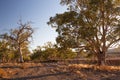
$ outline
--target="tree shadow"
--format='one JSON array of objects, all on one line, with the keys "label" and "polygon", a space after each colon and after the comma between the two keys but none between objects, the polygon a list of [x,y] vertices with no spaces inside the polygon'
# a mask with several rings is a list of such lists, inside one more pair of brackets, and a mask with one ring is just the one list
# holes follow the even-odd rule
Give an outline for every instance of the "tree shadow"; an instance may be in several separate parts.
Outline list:
[{"label": "tree shadow", "polygon": [[120,80],[120,76],[116,75],[117,76],[106,77],[108,78],[103,78],[100,80]]},{"label": "tree shadow", "polygon": [[5,78],[1,80],[23,80],[34,79],[38,80],[40,78],[51,76],[64,75],[64,74],[69,75],[71,73],[69,72],[60,72],[62,73],[49,74],[41,75],[37,76],[33,76],[23,77],[17,78],[5,79]]},{"label": "tree shadow", "polygon": [[12,69],[17,68],[21,68],[18,66],[4,66],[0,67],[1,68],[10,68]]}]

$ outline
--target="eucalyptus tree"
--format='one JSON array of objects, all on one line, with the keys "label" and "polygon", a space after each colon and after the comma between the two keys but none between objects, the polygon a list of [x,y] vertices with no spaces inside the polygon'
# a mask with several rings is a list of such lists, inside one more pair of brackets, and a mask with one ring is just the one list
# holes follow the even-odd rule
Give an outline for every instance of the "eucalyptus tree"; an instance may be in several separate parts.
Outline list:
[{"label": "eucalyptus tree", "polygon": [[68,7],[68,11],[61,14],[56,14],[56,16],[50,18],[48,24],[55,28],[56,28],[56,32],[58,32],[58,36],[56,39],[57,42],[60,46],[65,47],[74,48],[78,48],[82,50],[87,51],[93,54],[97,57],[98,61],[98,64],[101,65],[105,64],[105,59],[107,50],[111,47],[114,46],[120,42],[120,3],[119,5],[120,1],[118,0],[61,0],[61,4],[63,5],[67,5]]},{"label": "eucalyptus tree", "polygon": [[14,48],[15,49],[16,49],[20,57],[20,62],[24,62],[23,57],[22,51],[23,52],[22,50],[26,50],[26,48],[28,53],[28,46],[31,40],[29,39],[31,38],[33,33],[33,29],[30,24],[29,22],[24,24],[20,21],[18,24],[19,24],[19,27],[15,29],[13,29],[9,32],[11,33],[7,33],[3,35],[3,38],[7,40],[7,41],[11,43],[11,44]]}]

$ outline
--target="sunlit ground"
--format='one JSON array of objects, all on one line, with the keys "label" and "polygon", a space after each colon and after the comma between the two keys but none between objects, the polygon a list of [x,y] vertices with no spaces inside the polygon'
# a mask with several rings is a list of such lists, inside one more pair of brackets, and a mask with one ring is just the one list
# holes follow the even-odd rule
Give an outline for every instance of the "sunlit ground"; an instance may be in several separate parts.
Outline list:
[{"label": "sunlit ground", "polygon": [[62,62],[56,62],[58,63],[54,62],[56,63],[1,63],[0,66],[0,79],[15,80],[106,80],[110,79],[115,80],[119,80],[120,76],[119,73],[120,75],[120,66],[99,66],[95,65],[81,64],[73,64]]}]

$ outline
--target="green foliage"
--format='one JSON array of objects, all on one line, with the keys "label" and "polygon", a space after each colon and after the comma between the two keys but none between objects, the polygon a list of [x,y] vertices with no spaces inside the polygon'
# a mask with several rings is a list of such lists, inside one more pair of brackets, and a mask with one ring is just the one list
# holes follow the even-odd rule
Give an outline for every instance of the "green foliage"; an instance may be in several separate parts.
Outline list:
[{"label": "green foliage", "polygon": [[70,49],[65,49],[67,50],[60,48],[58,50],[59,55],[58,53],[58,58],[61,59],[72,59],[76,57],[77,55],[78,54],[74,52]]},{"label": "green foliage", "polygon": [[6,62],[6,59],[8,59],[8,53],[9,51],[8,44],[5,40],[1,40],[0,43],[0,57],[1,61],[2,61]]},{"label": "green foliage", "polygon": [[[0,44],[0,61],[5,62],[14,62],[18,61],[20,55],[19,55],[17,50],[15,49],[14,48],[10,43],[7,43],[9,42],[3,39],[1,39]],[[27,47],[23,47],[22,52],[23,50],[23,57],[25,61],[30,60],[29,53],[30,55],[30,52]],[[26,46],[25,44],[24,46]]]},{"label": "green foliage", "polygon": [[75,53],[70,49],[65,49],[59,48],[52,46],[54,47],[51,47],[48,45],[44,46],[42,47],[44,48],[39,47],[33,51],[33,55],[32,53],[31,58],[32,60],[36,60],[47,61],[45,60],[49,61],[47,60],[53,60],[66,59],[71,59],[76,57],[76,53]]},{"label": "green foliage", "polygon": [[22,24],[22,22],[19,23],[19,25],[21,26],[15,29],[13,29],[8,33],[2,34],[0,37],[1,38],[0,47],[0,55],[1,59],[5,59],[1,61],[7,60],[5,61],[18,61],[23,62],[24,58],[26,60],[30,60],[29,54],[30,54],[29,48],[28,48],[30,41],[30,37],[32,36],[33,30],[29,24],[29,23]]},{"label": "green foliage", "polygon": [[119,1],[120,0],[61,0],[61,4],[66,5],[67,5],[69,9],[68,12],[65,12],[61,14],[57,14],[56,16],[50,18],[48,24],[55,28],[56,28],[56,33],[57,31],[59,35],[58,36],[56,39],[57,43],[59,46],[67,49],[68,48],[78,48],[82,50],[85,50],[94,54],[96,54],[97,57],[99,61],[105,60],[105,56],[106,52],[110,47],[119,43],[120,39],[120,32],[119,28],[120,22],[119,15],[120,17],[120,6],[119,6],[115,3]]},{"label": "green foliage", "polygon": [[38,48],[34,50],[30,57],[31,57],[31,60],[40,60],[41,58],[41,51],[42,53],[41,49]]},{"label": "green foliage", "polygon": [[31,59],[34,60],[55,60],[57,58],[57,54],[58,54],[56,49],[54,48],[46,48],[45,50],[37,49],[34,50],[32,56],[31,54]]}]

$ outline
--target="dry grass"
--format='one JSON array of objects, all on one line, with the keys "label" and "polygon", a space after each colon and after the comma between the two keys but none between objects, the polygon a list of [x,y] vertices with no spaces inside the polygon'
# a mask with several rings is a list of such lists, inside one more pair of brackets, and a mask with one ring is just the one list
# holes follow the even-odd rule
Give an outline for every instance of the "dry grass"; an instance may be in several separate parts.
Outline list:
[{"label": "dry grass", "polygon": [[21,63],[20,67],[21,69],[25,69],[29,68],[29,64],[27,63]]},{"label": "dry grass", "polygon": [[[1,66],[0,71],[0,80],[4,80],[2,79],[7,78],[7,80],[12,80],[14,77],[15,79],[16,80],[20,78],[22,80],[22,79],[26,80],[27,79],[23,79],[27,77],[28,79],[31,78],[35,80],[106,80],[110,79],[115,80],[119,80],[120,78],[119,73],[120,75],[120,66],[116,67],[118,66],[101,66],[85,64],[67,64],[51,63],[8,63],[6,64],[7,63],[0,65]],[[37,77],[40,76],[39,78]]]},{"label": "dry grass", "polygon": [[0,68],[0,78],[7,78],[8,77],[6,71]]},{"label": "dry grass", "polygon": [[21,69],[26,69],[31,67],[40,66],[38,67],[42,66],[44,66],[40,63],[35,64],[37,63],[20,63],[19,66]]},{"label": "dry grass", "polygon": [[31,63],[20,63],[19,65],[21,69],[27,69],[27,68],[35,66],[35,64]]},{"label": "dry grass", "polygon": [[[79,77],[83,79],[81,80],[87,80],[87,78],[91,78],[91,80],[100,80],[101,77],[108,78],[111,76],[116,76],[114,73],[110,74],[112,73],[108,74],[107,72],[115,72],[120,71],[120,66],[99,66],[95,65],[83,64],[70,64],[68,67],[70,71],[78,75],[79,76],[81,76]],[[115,80],[118,80],[116,78],[118,77],[115,77]],[[97,72],[97,76],[95,76],[96,74]],[[102,71],[104,72],[101,72]],[[94,72],[96,73],[93,73]]]},{"label": "dry grass", "polygon": [[69,67],[71,69],[82,69],[80,68],[89,69],[99,70],[108,71],[120,71],[120,66],[99,66],[95,65],[81,64],[70,64]]}]

